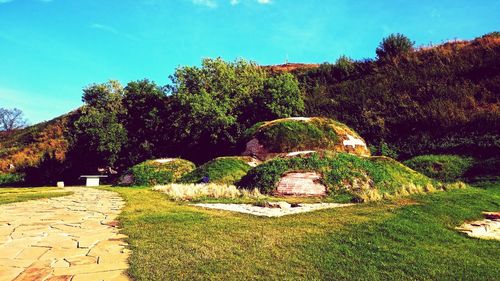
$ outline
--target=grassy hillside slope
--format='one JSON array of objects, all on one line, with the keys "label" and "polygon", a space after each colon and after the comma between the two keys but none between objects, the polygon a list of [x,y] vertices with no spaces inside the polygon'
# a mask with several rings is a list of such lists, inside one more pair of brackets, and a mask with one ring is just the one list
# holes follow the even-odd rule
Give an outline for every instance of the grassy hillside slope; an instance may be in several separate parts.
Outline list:
[{"label": "grassy hillside slope", "polygon": [[420,48],[412,52],[388,59],[353,61],[345,59],[334,64],[323,64],[319,68],[295,71],[305,95],[306,115],[330,117],[346,124],[358,132],[364,138],[376,146],[386,142],[404,158],[424,154],[463,154],[487,156],[500,154],[500,34],[494,33],[469,41],[452,42],[432,47]]}]

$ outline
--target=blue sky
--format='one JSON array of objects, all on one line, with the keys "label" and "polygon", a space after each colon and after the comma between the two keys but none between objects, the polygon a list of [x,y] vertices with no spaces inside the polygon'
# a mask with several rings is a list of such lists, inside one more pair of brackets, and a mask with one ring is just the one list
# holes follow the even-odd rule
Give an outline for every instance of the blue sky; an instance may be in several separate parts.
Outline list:
[{"label": "blue sky", "polygon": [[23,110],[31,123],[50,119],[80,106],[82,88],[89,84],[115,79],[125,84],[129,81],[148,78],[164,86],[176,67],[184,65],[198,65],[203,57],[220,57],[230,61],[240,57],[262,64],[281,64],[288,55],[290,62],[307,62],[312,63],[333,62],[342,54],[358,59],[374,57],[376,47],[383,37],[396,32],[404,33],[419,45],[441,42],[448,39],[471,39],[492,31],[500,30],[500,0],[468,1],[458,0],[426,1],[405,1],[265,0],[0,0],[0,107],[17,107]]}]

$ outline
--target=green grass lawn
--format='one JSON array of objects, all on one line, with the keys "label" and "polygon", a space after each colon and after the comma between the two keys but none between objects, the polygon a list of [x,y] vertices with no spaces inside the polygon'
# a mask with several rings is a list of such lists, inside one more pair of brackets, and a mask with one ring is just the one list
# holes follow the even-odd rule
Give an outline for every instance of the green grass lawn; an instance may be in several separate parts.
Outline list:
[{"label": "green grass lawn", "polygon": [[37,199],[56,197],[69,195],[73,193],[68,191],[63,191],[62,189],[53,187],[40,187],[36,188],[0,188],[0,204],[6,204],[15,202],[19,202]]},{"label": "green grass lawn", "polygon": [[497,280],[500,276],[500,242],[473,239],[455,231],[454,227],[460,225],[463,221],[481,217],[481,211],[500,211],[500,182],[476,188],[440,192],[387,202],[365,204],[344,208],[326,210],[278,218],[264,218],[224,211],[208,210],[170,201],[162,194],[145,188],[106,188],[119,192],[127,202],[120,219],[132,251],[129,274],[136,280]]}]

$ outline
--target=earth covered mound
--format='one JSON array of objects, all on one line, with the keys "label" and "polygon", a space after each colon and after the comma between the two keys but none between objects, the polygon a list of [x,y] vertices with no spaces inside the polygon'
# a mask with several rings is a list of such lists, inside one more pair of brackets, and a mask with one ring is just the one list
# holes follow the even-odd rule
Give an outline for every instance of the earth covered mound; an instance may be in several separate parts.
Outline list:
[{"label": "earth covered mound", "polygon": [[144,185],[151,186],[171,183],[176,181],[186,174],[192,171],[196,168],[195,164],[187,160],[176,158],[167,158],[163,159],[148,160],[134,166],[122,177],[121,184],[124,185]]},{"label": "earth covered mound", "polygon": [[299,154],[306,154],[311,152],[324,150],[349,153],[361,156],[370,156],[370,153],[364,140],[353,130],[344,124],[327,118],[314,117],[310,118],[306,117],[295,117],[262,122],[256,124],[245,133],[246,145],[245,151],[243,155],[253,156],[261,160],[266,160],[277,156],[290,154],[292,156]]},{"label": "earth covered mound", "polygon": [[[453,185],[445,186],[436,181],[431,179],[424,175],[413,170],[391,158],[385,157],[362,157],[345,153],[315,153],[305,156],[300,156],[289,158],[280,157],[269,161],[250,170],[246,176],[238,183],[239,187],[247,189],[258,188],[262,193],[269,194],[288,195],[277,192],[285,179],[291,172],[294,177],[303,176],[312,179],[311,189],[317,189],[319,184],[325,188],[324,193],[338,201],[353,201],[358,202],[375,201],[384,198],[396,197],[416,193],[429,192],[437,189],[457,187],[463,187],[463,185]],[[289,182],[284,182],[286,189]]]},{"label": "earth covered mound", "polygon": [[469,169],[473,166],[474,162],[472,158],[455,155],[424,155],[420,156],[414,157],[404,162],[405,165],[429,177],[443,181],[449,182],[464,178],[465,175]]},{"label": "earth covered mound", "polygon": [[231,185],[240,180],[252,167],[257,165],[258,163],[255,158],[244,156],[233,156],[231,157],[220,157],[212,160],[200,166],[191,172],[184,175],[179,181],[182,183],[194,183],[207,182]]}]

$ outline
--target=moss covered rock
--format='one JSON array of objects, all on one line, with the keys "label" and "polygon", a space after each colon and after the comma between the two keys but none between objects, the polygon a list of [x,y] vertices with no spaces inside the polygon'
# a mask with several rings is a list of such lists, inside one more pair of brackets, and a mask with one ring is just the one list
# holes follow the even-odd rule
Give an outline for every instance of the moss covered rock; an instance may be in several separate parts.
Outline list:
[{"label": "moss covered rock", "polygon": [[122,180],[122,184],[144,185],[151,186],[171,183],[176,181],[186,174],[192,171],[196,168],[195,164],[187,160],[176,158],[167,158],[163,159],[149,160],[133,166],[123,178],[128,177],[130,178],[126,180]]},{"label": "moss covered rock", "polygon": [[315,153],[310,155],[290,158],[275,158],[250,170],[246,176],[242,178],[238,184],[242,188],[258,188],[262,193],[271,194],[276,193],[277,185],[283,177],[291,172],[313,172],[322,176],[319,180],[326,188],[326,194],[342,201],[370,201],[393,196],[430,191],[438,187],[438,182],[431,179],[426,176],[411,169],[391,158],[385,157],[362,157],[345,153],[326,153],[322,155]]},{"label": "moss covered rock", "polygon": [[204,178],[210,182],[231,185],[238,181],[254,166],[258,164],[254,158],[242,156],[234,156],[232,157],[220,157],[212,160],[200,166],[182,177],[178,182],[187,183],[198,183],[202,182]]},{"label": "moss covered rock", "polygon": [[459,155],[422,155],[410,159],[404,162],[409,167],[432,178],[448,182],[455,181],[464,177],[466,173],[472,166],[474,162],[472,158],[457,156]]},{"label": "moss covered rock", "polygon": [[245,133],[246,145],[245,151],[243,155],[253,156],[258,158],[264,160],[280,155],[286,155],[290,153],[319,151],[325,150],[350,153],[361,156],[370,156],[370,152],[367,147],[365,141],[354,131],[342,123],[326,118],[314,117],[310,118],[306,117],[295,117],[275,120],[256,124]]}]

